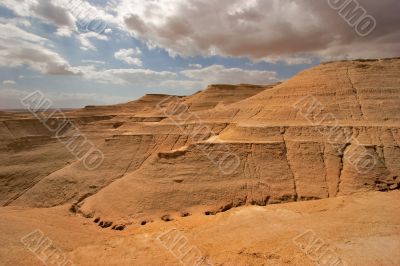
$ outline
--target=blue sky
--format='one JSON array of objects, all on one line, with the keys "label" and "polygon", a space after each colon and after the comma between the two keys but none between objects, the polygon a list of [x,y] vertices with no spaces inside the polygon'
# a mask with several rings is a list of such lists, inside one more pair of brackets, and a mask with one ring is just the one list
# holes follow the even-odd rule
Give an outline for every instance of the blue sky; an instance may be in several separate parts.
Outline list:
[{"label": "blue sky", "polygon": [[[42,90],[59,107],[78,107],[95,104],[110,104],[129,101],[148,93],[190,94],[203,88],[209,83],[245,83],[268,84],[287,79],[302,70],[317,64],[321,61],[342,58],[389,56],[396,55],[397,50],[391,51],[392,46],[397,44],[397,40],[384,44],[389,50],[384,52],[377,50],[380,44],[371,39],[362,39],[327,5],[317,5],[321,10],[321,21],[327,14],[335,19],[324,28],[318,25],[318,16],[309,18],[302,13],[302,6],[294,6],[291,0],[270,1],[270,6],[258,1],[222,1],[217,3],[174,0],[170,1],[102,0],[82,2],[83,10],[102,18],[104,29],[99,32],[89,31],[84,28],[87,24],[65,0],[4,0],[0,5],[0,21],[1,25],[0,54],[0,108],[19,108],[19,98],[34,90]],[[337,34],[334,40],[323,33],[328,29]],[[359,47],[369,47],[368,53],[360,53]],[[285,5],[288,11],[284,17],[279,14]],[[207,8],[217,14],[204,15]],[[382,37],[377,30],[376,39]]]}]

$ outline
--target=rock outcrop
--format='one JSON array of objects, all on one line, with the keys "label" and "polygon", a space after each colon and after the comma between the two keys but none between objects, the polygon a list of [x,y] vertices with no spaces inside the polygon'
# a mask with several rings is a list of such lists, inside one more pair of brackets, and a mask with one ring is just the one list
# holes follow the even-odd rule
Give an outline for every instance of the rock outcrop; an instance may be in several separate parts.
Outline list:
[{"label": "rock outcrop", "polygon": [[[324,64],[303,72],[289,80],[273,86],[229,85],[212,85],[202,92],[186,97],[170,97],[163,95],[148,95],[134,102],[117,106],[93,107],[67,112],[68,116],[79,122],[82,117],[105,115],[109,118],[76,123],[83,134],[87,135],[105,155],[105,161],[96,171],[89,171],[64,151],[51,135],[43,131],[39,124],[17,132],[25,132],[23,136],[13,134],[12,128],[28,127],[25,121],[12,122],[5,120],[1,121],[0,130],[4,147],[27,147],[17,151],[21,157],[12,162],[0,174],[12,183],[12,189],[5,190],[1,200],[5,205],[48,207],[69,203],[74,204],[73,210],[104,223],[122,226],[132,224],[138,225],[166,217],[171,220],[184,214],[199,213],[211,215],[244,205],[262,205],[335,197],[363,191],[386,191],[399,189],[400,180],[400,59],[337,62]],[[57,153],[60,157],[59,163],[45,173],[33,173],[30,166],[22,173],[12,169],[34,153],[43,151],[48,148],[48,154]],[[19,144],[27,135],[35,141],[30,147]],[[16,181],[26,183],[20,192],[17,188]],[[0,155],[8,158],[9,154],[5,148]],[[69,165],[59,166],[69,160]]]}]

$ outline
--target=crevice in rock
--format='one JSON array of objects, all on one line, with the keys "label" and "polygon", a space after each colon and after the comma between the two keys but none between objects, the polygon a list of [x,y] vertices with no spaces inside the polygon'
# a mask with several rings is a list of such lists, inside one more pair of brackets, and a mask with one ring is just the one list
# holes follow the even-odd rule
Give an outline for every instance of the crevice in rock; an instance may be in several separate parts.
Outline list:
[{"label": "crevice in rock", "polygon": [[330,198],[329,186],[327,180],[328,172],[327,165],[325,161],[325,143],[322,143],[321,159],[323,163],[325,172],[324,181],[325,181],[327,196],[328,194],[328,198]]},{"label": "crevice in rock", "polygon": [[268,204],[274,205],[279,204],[287,203],[299,200],[303,198],[304,197],[295,198],[294,200],[294,195],[290,194],[292,195],[283,195],[276,199],[270,199],[268,200]]},{"label": "crevice in rock", "polygon": [[[139,152],[141,149],[143,145],[143,139],[141,138],[140,142],[139,147],[134,154],[130,162],[122,175],[121,175],[114,180],[114,182],[119,179],[125,176],[131,167],[136,158],[136,156]],[[152,152],[148,154],[137,167],[136,170],[140,169],[141,167],[144,163],[150,156],[152,153]]]},{"label": "crevice in rock", "polygon": [[189,139],[189,135],[186,135],[185,137],[185,141],[184,139],[182,147],[184,147],[188,145]]},{"label": "crevice in rock", "polygon": [[116,129],[117,129],[123,125],[124,125],[124,122],[117,122],[113,124],[113,128]]},{"label": "crevice in rock", "polygon": [[258,111],[253,115],[248,118],[248,120],[250,120],[255,117],[259,114],[260,114],[263,109],[262,107],[259,107]]},{"label": "crevice in rock", "polygon": [[255,162],[254,155],[255,151],[255,147],[254,143],[252,143],[250,149],[251,147],[251,150],[249,154],[250,158],[248,158],[249,160],[249,164],[250,174],[253,175],[254,173],[254,178],[252,175],[251,177],[253,178],[260,179],[260,175],[259,170],[256,163]]},{"label": "crevice in rock", "polygon": [[30,183],[28,187],[24,190],[18,193],[6,201],[3,205],[3,207],[6,207],[13,203],[13,202],[17,200],[25,194],[39,183],[46,178],[56,172],[63,169],[64,167],[68,167],[70,165],[66,165],[61,168],[54,171],[49,174],[38,180],[35,180],[37,176],[33,178],[34,181]]},{"label": "crevice in rock", "polygon": [[342,150],[339,154],[340,159],[339,166],[339,170],[338,181],[337,185],[336,196],[338,195],[340,191],[340,187],[342,182],[342,174],[344,166],[344,157],[348,148],[350,145],[350,143],[346,143],[342,149]]},{"label": "crevice in rock", "polygon": [[361,118],[364,119],[364,114],[360,99],[359,95],[358,90],[354,85],[354,84],[352,80],[349,73],[349,67],[347,67],[346,74],[352,89],[355,95],[358,105],[361,114]]},{"label": "crevice in rock", "polygon": [[174,150],[174,148],[179,141],[181,137],[181,135],[176,135],[176,138],[172,146],[171,145],[171,150]]},{"label": "crevice in rock", "polygon": [[251,171],[249,166],[248,163],[250,155],[251,154],[247,154],[247,156],[243,158],[243,165],[244,165],[243,169],[243,173],[245,178],[251,178]]},{"label": "crevice in rock", "polygon": [[294,201],[297,201],[298,197],[297,183],[296,178],[292,169],[289,158],[287,144],[286,140],[284,136],[285,135],[282,135],[283,139],[284,146],[284,150],[286,157],[288,167],[289,171],[291,174],[293,179],[294,197]]},{"label": "crevice in rock", "polygon": [[[229,203],[222,206],[218,209],[213,211],[206,211],[203,213],[207,216],[216,215],[216,214],[225,212],[234,208],[236,208],[247,205],[256,205],[258,204],[248,204],[247,197],[247,196],[243,198],[242,198],[235,202],[229,202]],[[268,202],[269,199],[269,197],[267,197],[268,199],[264,202]],[[260,206],[266,206],[266,204],[264,205],[258,205]],[[259,201],[253,201],[255,203]]]},{"label": "crevice in rock", "polygon": [[269,203],[271,197],[270,196],[266,196],[259,200],[253,200],[249,201],[249,204],[255,206],[267,206]]},{"label": "crevice in rock", "polygon": [[8,206],[21,197],[31,189],[42,180],[40,179],[41,180],[31,182],[28,187],[24,190],[18,193],[6,201],[3,205],[3,207],[7,207]]},{"label": "crevice in rock", "polygon": [[301,196],[299,199],[299,201],[308,201],[317,200],[321,200],[321,199],[320,197],[310,196],[309,197],[305,196]]},{"label": "crevice in rock", "polygon": [[85,217],[88,218],[93,218],[91,217],[86,217],[89,216],[91,215],[86,215],[82,214],[79,209],[80,207],[80,206],[85,199],[97,193],[95,192],[89,192],[80,197],[75,203],[71,205],[70,210],[73,213],[80,213]]},{"label": "crevice in rock", "polygon": [[233,121],[241,110],[240,108],[236,108],[238,109],[233,112],[235,112],[232,117],[231,119],[231,123]]},{"label": "crevice in rock", "polygon": [[187,152],[187,150],[177,150],[179,151],[164,152],[160,152],[156,155],[158,155],[158,158],[167,159],[176,159],[176,158],[184,156]]},{"label": "crevice in rock", "polygon": [[[87,193],[81,197],[71,206],[70,210],[76,213],[80,213],[83,214],[79,209],[80,207],[83,203],[85,199],[96,194],[97,193],[102,189],[110,185],[116,181],[124,177],[134,162],[139,151],[143,143],[143,139],[141,138],[140,142],[139,147],[133,156],[127,167],[125,169],[123,173],[115,178],[112,182],[101,188],[93,192]],[[145,161],[150,157],[151,153],[147,156],[146,156],[137,168],[138,169],[142,166]]]},{"label": "crevice in rock", "polygon": [[385,167],[385,168],[389,170],[387,166],[386,161],[384,147],[376,146],[375,147],[375,152],[383,163]]},{"label": "crevice in rock", "polygon": [[13,138],[17,138],[11,130],[7,124],[6,121],[1,122],[4,124],[5,128],[9,131]]},{"label": "crevice in rock", "polygon": [[219,136],[222,132],[226,130],[230,124],[231,123],[221,123],[223,124],[223,128],[221,129],[217,135]]}]

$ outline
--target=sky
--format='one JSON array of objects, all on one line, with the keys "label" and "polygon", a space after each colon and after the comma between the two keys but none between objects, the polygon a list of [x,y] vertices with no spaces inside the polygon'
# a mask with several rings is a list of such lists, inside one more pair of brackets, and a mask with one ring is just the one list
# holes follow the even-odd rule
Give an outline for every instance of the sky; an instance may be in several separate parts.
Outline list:
[{"label": "sky", "polygon": [[187,95],[203,89],[209,84],[222,83],[237,84],[242,83],[271,84],[288,79],[300,71],[317,65],[321,62],[345,59],[400,57],[400,1],[396,0],[255,0],[86,0],[0,0],[0,109],[21,108],[20,100],[33,91],[40,90],[52,101],[55,108],[74,108],[89,105],[113,104],[131,101],[147,93],[159,93]]}]

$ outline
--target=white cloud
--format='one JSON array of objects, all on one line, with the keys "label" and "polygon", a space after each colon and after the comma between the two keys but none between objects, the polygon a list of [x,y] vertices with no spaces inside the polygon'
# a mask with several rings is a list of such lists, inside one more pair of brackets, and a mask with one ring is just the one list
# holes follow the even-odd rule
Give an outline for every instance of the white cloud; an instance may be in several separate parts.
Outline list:
[{"label": "white cloud", "polygon": [[56,35],[63,37],[71,37],[72,33],[72,31],[67,27],[59,27],[56,32]]},{"label": "white cloud", "polygon": [[221,65],[213,65],[205,68],[184,70],[178,73],[166,71],[155,71],[147,69],[99,69],[92,65],[90,66],[82,66],[74,68],[76,72],[81,73],[84,78],[100,83],[123,85],[132,84],[138,86],[156,88],[181,89],[200,89],[210,84],[224,83],[231,84],[249,83],[256,84],[271,84],[279,81],[277,73],[272,71],[248,70],[237,68],[227,68]]},{"label": "white cloud", "polygon": [[204,67],[200,64],[189,64],[189,67],[194,68],[201,68]]},{"label": "white cloud", "polygon": [[46,47],[46,45],[50,45],[48,40],[44,38],[26,31],[14,25],[0,23],[0,66],[7,67],[17,67],[25,65],[31,69],[42,73],[53,74],[75,74],[72,70],[68,62],[60,55]]},{"label": "white cloud", "polygon": [[26,0],[2,0],[0,3],[0,5],[4,6],[9,9],[13,11],[16,15],[25,17],[33,15],[30,13],[32,13],[31,10],[33,6],[38,4],[39,3],[35,0],[30,0],[32,1]]},{"label": "white cloud", "polygon": [[1,83],[4,85],[7,85],[12,86],[10,85],[14,85],[17,83],[13,80],[5,80]]},{"label": "white cloud", "polygon": [[85,51],[89,50],[96,51],[97,49],[92,43],[89,38],[81,34],[82,35],[77,35],[77,38],[80,43],[80,49]]},{"label": "white cloud", "polygon": [[157,71],[146,69],[100,69],[92,65],[88,66],[82,66],[74,68],[75,72],[79,73],[86,79],[100,83],[122,85],[126,85],[130,84],[141,87],[165,89],[183,89],[198,90],[203,88],[210,84],[222,84],[220,83],[233,84],[247,83],[256,84],[269,84],[276,83],[279,79],[276,72],[270,71],[248,70],[237,68],[230,68],[220,65],[214,65],[199,69],[190,69],[181,71],[177,73],[166,71]]},{"label": "white cloud", "polygon": [[201,81],[183,80],[166,80],[160,83],[160,87],[164,88],[173,89],[178,89],[187,90],[191,89],[194,90],[198,90],[205,86],[203,84]]},{"label": "white cloud", "polygon": [[65,35],[67,30],[74,32],[78,30],[76,25],[87,26],[90,21],[96,18],[100,18],[110,24],[114,24],[117,20],[111,14],[107,14],[106,10],[98,5],[92,5],[89,1],[83,0],[2,0],[0,4],[13,11],[17,16],[24,17],[32,17],[37,18],[48,24],[53,25],[58,28],[63,28],[63,31],[58,30],[57,32],[63,32]]},{"label": "white cloud", "polygon": [[313,63],[313,59],[316,59],[315,56],[311,57],[310,55],[305,55],[301,56],[276,56],[266,57],[256,61],[265,61],[276,64],[280,63],[288,65],[303,65],[301,64],[309,65]]},{"label": "white cloud", "polygon": [[76,20],[66,8],[61,5],[62,1],[58,1],[51,0],[47,1],[39,0],[3,0],[0,4],[15,12],[18,16],[25,17],[34,17],[40,19],[46,23],[57,27],[57,34],[63,36],[70,36],[72,32],[76,30],[75,24]]},{"label": "white cloud", "polygon": [[227,84],[238,84],[242,83],[259,84],[270,84],[279,81],[279,79],[276,72],[270,71],[250,70],[246,70],[239,68],[227,68],[221,65],[213,65],[208,67],[200,69],[194,69],[186,70],[179,72],[186,77],[195,80],[200,81],[203,86],[210,84],[222,83]]},{"label": "white cloud", "polygon": [[[95,36],[91,36],[92,33],[97,30],[102,31],[104,26],[106,27],[111,25],[115,26],[116,19],[99,6],[90,4],[90,2],[85,0],[1,0],[0,6],[4,6],[12,11],[18,16],[17,19],[28,18],[28,19],[35,18],[40,20],[45,23],[56,27],[55,34],[62,37],[68,37],[75,36],[81,44],[80,48],[83,50],[91,50],[95,51],[96,47],[92,43],[90,39],[92,38],[96,38],[100,40],[107,40],[107,37]],[[101,20],[105,22],[100,25],[91,22],[95,20]],[[111,33],[111,29],[107,29],[107,33]],[[96,24],[99,28],[94,28]]]},{"label": "white cloud", "polygon": [[153,1],[131,0],[123,0],[118,7],[119,18],[125,25],[126,29],[133,33],[136,37],[147,42],[150,47],[158,46],[164,48],[172,55],[192,56],[197,55],[213,55],[246,57],[256,60],[264,60],[272,62],[282,61],[291,64],[298,64],[309,63],[310,58],[327,58],[341,56],[346,58],[363,57],[385,57],[398,56],[398,44],[400,40],[400,17],[398,13],[400,2],[396,0],[366,0],[359,3],[376,19],[379,27],[367,38],[360,38],[356,33],[326,1],[304,0],[250,0],[246,1],[238,0],[221,0],[217,1],[201,0],[163,0]]},{"label": "white cloud", "polygon": [[136,47],[135,49],[121,49],[114,54],[114,57],[119,60],[131,65],[142,66],[143,62],[142,61],[138,56],[142,55],[140,54],[142,53],[140,49]]},{"label": "white cloud", "polygon": [[[221,0],[217,1],[199,0],[160,0],[154,1],[132,0],[121,0],[109,1],[104,5],[99,4],[91,5],[89,1],[75,0],[83,3],[81,9],[106,21],[111,25],[129,32],[139,39],[145,41],[150,48],[163,47],[172,55],[194,56],[199,55],[212,55],[246,57],[255,61],[263,60],[275,63],[282,62],[289,64],[309,64],[313,58],[330,59],[328,58],[383,57],[398,56],[398,44],[400,40],[400,17],[398,13],[400,2],[396,0],[365,0],[360,3],[378,22],[378,28],[367,38],[360,38],[350,26],[328,5],[327,1],[303,0],[270,0],[266,1],[254,0]],[[71,5],[69,0],[2,0],[0,4],[13,10],[20,17],[34,17],[57,27],[56,35],[68,36],[77,31],[76,25],[80,20],[75,8]],[[90,39],[90,37],[80,37],[81,48],[85,50],[96,50]],[[141,62],[136,56],[133,60],[126,59],[133,65],[137,65]],[[108,35],[112,30],[108,27],[105,31]]]},{"label": "white cloud", "polygon": [[160,72],[147,69],[98,69],[93,66],[81,66],[75,68],[76,71],[82,74],[84,78],[100,83],[105,83],[122,85],[133,84],[138,86],[151,87],[155,87],[159,86],[164,81],[172,79],[176,79],[178,75],[176,73],[165,71],[160,71]]},{"label": "white cloud", "polygon": [[32,15],[32,13],[58,27],[62,28],[65,33],[67,30],[72,31],[76,29],[75,24],[75,19],[66,8],[60,5],[57,5],[55,1],[47,1],[39,0],[36,4],[31,6],[30,10]]},{"label": "white cloud", "polygon": [[12,18],[6,18],[0,17],[0,23],[5,24],[11,24],[21,28],[28,28],[32,25],[30,21],[27,19],[18,17]]},{"label": "white cloud", "polygon": [[109,41],[108,37],[102,34],[99,34],[95,32],[89,32],[87,33],[82,33],[76,36],[81,45],[81,49],[86,51],[87,50],[91,50],[96,51],[97,49],[93,44],[91,40],[94,39],[105,41]]}]

